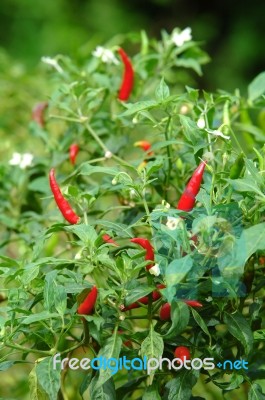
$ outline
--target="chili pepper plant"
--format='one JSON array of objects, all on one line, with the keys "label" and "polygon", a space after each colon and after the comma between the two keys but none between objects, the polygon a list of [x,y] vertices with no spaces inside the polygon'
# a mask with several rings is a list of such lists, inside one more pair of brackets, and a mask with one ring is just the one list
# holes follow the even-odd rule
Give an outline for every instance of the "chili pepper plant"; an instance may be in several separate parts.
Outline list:
[{"label": "chili pepper plant", "polygon": [[[42,98],[31,98],[34,113],[27,116],[28,137],[23,144],[24,153],[15,147],[16,154],[1,162],[0,212],[1,216],[0,313],[0,368],[2,375],[1,397],[25,399],[153,399],[243,399],[256,400],[265,398],[264,373],[265,348],[264,303],[265,268],[262,260],[265,256],[265,185],[264,174],[265,152],[265,72],[261,72],[242,93],[236,87],[233,94],[221,89],[213,93],[199,89],[202,65],[210,60],[200,44],[176,28],[172,33],[162,32],[161,39],[150,39],[145,32],[117,36],[104,45],[84,51],[78,60],[63,55],[43,58],[47,86]],[[144,359],[168,359],[160,366],[153,360],[149,371],[145,368]],[[76,366],[85,359],[96,359],[93,369]],[[118,367],[116,361],[125,359],[134,362],[134,368]],[[102,358],[113,360],[107,369],[99,365]],[[205,359],[212,360],[213,368],[208,368]],[[32,137],[40,146],[30,147]],[[186,358],[189,368],[182,365]]]}]

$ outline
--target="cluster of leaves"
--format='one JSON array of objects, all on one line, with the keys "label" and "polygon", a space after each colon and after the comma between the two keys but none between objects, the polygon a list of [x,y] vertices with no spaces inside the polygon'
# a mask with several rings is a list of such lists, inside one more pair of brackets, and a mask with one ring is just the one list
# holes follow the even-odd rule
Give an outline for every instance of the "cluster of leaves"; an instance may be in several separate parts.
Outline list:
[{"label": "cluster of leaves", "polygon": [[[78,398],[103,399],[203,399],[211,391],[217,400],[224,394],[231,400],[234,392],[241,398],[264,399],[259,380],[264,378],[263,360],[265,331],[262,327],[264,284],[265,223],[263,219],[265,199],[264,166],[265,158],[264,133],[265,79],[262,73],[249,85],[248,98],[244,98],[237,92],[202,93],[190,87],[185,68],[192,68],[200,74],[200,65],[208,59],[196,42],[190,41],[177,48],[172,42],[171,36],[164,32],[161,41],[149,40],[145,34],[133,37],[135,44],[140,38],[140,51],[132,57],[135,74],[134,90],[128,103],[116,99],[122,75],[122,64],[107,64],[92,56],[79,67],[67,57],[59,56],[53,61],[52,81],[56,80],[57,88],[50,97],[45,128],[31,122],[28,132],[45,145],[45,154],[34,154],[33,165],[25,169],[3,164],[0,171],[3,184],[0,193],[1,221],[4,227],[0,245],[6,254],[1,256],[0,278],[4,288],[1,292],[1,371],[16,369],[21,363],[31,369],[29,383],[31,399]],[[248,370],[169,370],[165,368],[148,376],[144,371],[120,371],[112,377],[110,370],[73,371],[66,367],[64,371],[53,367],[53,356],[58,353],[66,357],[123,357],[174,358],[173,351],[179,345],[188,346],[194,358],[213,357],[216,364],[225,360],[244,359],[248,361]],[[67,197],[82,220],[79,224],[71,226],[63,223],[48,186],[48,171],[52,167],[56,169],[58,179]],[[187,181],[201,159],[208,161],[196,207],[189,214],[175,208]],[[95,284],[99,288],[99,296],[94,314],[81,319],[76,313],[79,293]],[[159,264],[160,275],[154,277],[147,271],[143,253],[129,241],[134,237],[148,237],[155,249],[155,262]],[[166,301],[172,303],[171,321],[159,321],[159,307]],[[149,295],[149,304],[128,312],[122,312],[121,307]],[[74,168],[68,160],[68,149],[72,142],[78,143],[81,150]],[[152,154],[132,147],[137,140],[150,140]],[[153,303],[151,294],[160,282],[166,285],[159,300]],[[182,299],[195,299],[204,304],[199,312],[187,306]],[[103,242],[103,233],[113,237],[119,246]],[[114,51],[119,44],[118,39],[109,45]]]}]

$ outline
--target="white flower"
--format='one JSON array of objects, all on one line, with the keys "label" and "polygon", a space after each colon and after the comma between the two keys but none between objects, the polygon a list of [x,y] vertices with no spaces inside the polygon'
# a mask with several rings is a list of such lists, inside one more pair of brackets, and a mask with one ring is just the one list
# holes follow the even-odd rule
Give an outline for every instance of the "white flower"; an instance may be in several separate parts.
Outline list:
[{"label": "white flower", "polygon": [[230,140],[230,136],[225,135],[219,130],[205,129],[205,131],[215,136],[219,136],[223,138],[228,140],[229,138]]},{"label": "white flower", "polygon": [[29,153],[21,154],[16,152],[14,153],[13,154],[11,159],[9,162],[10,165],[18,165],[21,169],[25,169],[27,167],[32,165],[33,155]]},{"label": "white flower", "polygon": [[173,30],[172,35],[172,40],[174,44],[178,47],[180,47],[186,42],[191,40],[192,38],[191,33],[191,29],[189,26],[182,31],[178,31],[180,30],[178,28]]},{"label": "white flower", "polygon": [[210,302],[214,299],[210,296],[209,295],[206,299],[205,297],[205,301]]},{"label": "white flower", "polygon": [[197,122],[197,127],[200,129],[204,129],[205,127],[205,120],[203,116],[201,115]]},{"label": "white flower", "polygon": [[169,217],[167,219],[166,226],[171,230],[175,230],[181,221],[182,221],[181,218]]},{"label": "white flower", "polygon": [[110,159],[112,156],[113,155],[111,151],[110,153],[109,149],[108,151],[106,151],[104,156],[106,159]]},{"label": "white flower", "polygon": [[118,182],[116,178],[113,178],[112,183],[112,185],[117,185]]},{"label": "white flower", "polygon": [[155,276],[159,276],[161,272],[160,271],[159,264],[155,264],[154,266],[149,269],[149,273]]},{"label": "white flower", "polygon": [[111,63],[115,64],[119,64],[119,62],[112,51],[101,46],[97,46],[95,50],[92,53],[92,55],[98,58],[100,58],[102,62],[111,64]]},{"label": "white flower", "polygon": [[58,63],[56,59],[48,57],[43,57],[42,56],[41,61],[51,66],[57,70],[57,72],[62,73],[63,73],[63,69],[61,67]]},{"label": "white flower", "polygon": [[77,260],[80,260],[82,257],[82,253],[83,249],[82,249],[80,250],[76,253],[76,254],[74,258]]}]

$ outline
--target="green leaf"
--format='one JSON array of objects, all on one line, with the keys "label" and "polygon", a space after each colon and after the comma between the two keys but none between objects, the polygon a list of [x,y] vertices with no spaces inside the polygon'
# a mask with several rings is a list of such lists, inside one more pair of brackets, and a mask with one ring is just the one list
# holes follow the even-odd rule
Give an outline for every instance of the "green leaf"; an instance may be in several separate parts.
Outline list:
[{"label": "green leaf", "polygon": [[186,68],[190,68],[193,69],[200,77],[202,74],[202,72],[201,67],[198,61],[192,58],[178,58],[175,63],[176,65],[177,66]]},{"label": "green leaf", "polygon": [[97,400],[116,400],[116,396],[114,383],[112,378],[110,379],[106,382],[101,385],[97,384],[100,378],[94,377],[91,382],[89,386],[89,389],[90,399]]},{"label": "green leaf", "polygon": [[[141,345],[141,348],[140,353],[142,358],[146,357],[148,360],[152,358],[154,358],[158,359],[162,356],[164,348],[164,343],[162,338],[160,334],[154,331],[153,325],[151,325],[149,334],[148,335],[144,340]],[[154,376],[155,370],[151,370],[149,375],[150,379],[149,380],[149,384],[151,384]]]},{"label": "green leaf", "polygon": [[12,361],[5,361],[0,363],[0,371],[5,371],[7,370],[15,364],[18,362],[14,360]]},{"label": "green leaf", "polygon": [[224,315],[224,322],[226,323],[228,331],[243,345],[246,354],[249,354],[252,349],[253,345],[253,334],[249,325],[244,317],[238,312],[231,314],[225,312]]},{"label": "green leaf", "polygon": [[38,276],[39,272],[39,266],[34,263],[30,263],[25,267],[21,277],[21,282],[25,285],[27,285]]},{"label": "green leaf", "polygon": [[264,141],[265,137],[263,130],[253,125],[236,122],[234,125],[235,128],[241,131],[250,133],[251,134],[259,141]]},{"label": "green leaf", "polygon": [[131,230],[128,226],[128,225],[120,223],[116,223],[111,221],[101,219],[94,221],[95,225],[100,225],[104,227],[112,230],[118,235],[122,236],[133,237],[133,234]]},{"label": "green leaf", "polygon": [[119,117],[129,116],[137,113],[137,112],[150,109],[156,106],[157,106],[157,102],[153,100],[147,100],[149,101],[144,101],[138,102],[133,104],[129,103],[126,105],[127,109],[126,111],[119,115]]},{"label": "green leaf", "polygon": [[250,177],[246,177],[248,178],[238,179],[234,179],[236,180],[231,179],[227,179],[227,180],[232,186],[235,190],[242,192],[253,192],[259,195],[264,198],[264,196],[262,192],[260,190],[256,182]]},{"label": "green leaf", "polygon": [[134,288],[135,289],[130,290],[129,294],[126,296],[125,300],[125,304],[126,306],[129,305],[138,300],[142,297],[146,296],[153,291],[153,288],[143,284],[141,284]]},{"label": "green leaf", "polygon": [[55,304],[56,281],[55,280],[57,275],[57,271],[55,270],[48,273],[45,278],[45,282],[43,291],[44,303],[44,307],[47,311],[52,312],[56,311],[55,310],[54,308]]},{"label": "green leaf", "polygon": [[166,387],[169,391],[168,395],[167,400],[186,400],[190,399],[192,390],[192,388],[195,384],[197,379],[196,372],[198,371],[189,371],[185,370],[178,373],[178,377],[171,380],[166,384]]},{"label": "green leaf", "polygon": [[171,319],[172,323],[170,328],[167,333],[162,337],[165,339],[169,339],[175,337],[185,330],[189,322],[190,313],[189,308],[184,302],[179,302],[174,299],[171,304]]},{"label": "green leaf", "polygon": [[182,126],[184,134],[187,140],[192,143],[197,143],[198,137],[201,137],[201,132],[196,123],[189,117],[183,115],[179,115],[180,122]]},{"label": "green leaf", "polygon": [[47,398],[50,400],[56,399],[60,386],[60,377],[61,369],[53,369],[53,357],[48,357],[43,359],[37,363],[35,368],[37,380],[41,388],[48,396]]},{"label": "green leaf", "polygon": [[206,210],[208,215],[212,214],[211,213],[211,198],[209,194],[207,193],[205,189],[201,188],[197,196],[196,197],[196,201],[202,203],[202,204]]},{"label": "green leaf", "polygon": [[181,282],[187,275],[188,273],[191,269],[193,265],[193,261],[189,254],[186,256],[180,259],[176,259],[171,262],[168,266],[166,270],[166,276],[165,274],[166,284],[168,286],[172,286],[176,284]]},{"label": "green leaf", "polygon": [[94,173],[100,173],[104,175],[106,174],[115,176],[119,171],[118,169],[111,168],[107,167],[93,166],[91,164],[87,163],[83,163],[80,168],[80,170],[78,173],[78,174],[88,176]]},{"label": "green leaf", "polygon": [[208,336],[210,340],[211,342],[211,336],[208,329],[206,324],[205,323],[203,319],[197,311],[195,311],[191,306],[191,309],[194,319],[196,322],[207,336]]},{"label": "green leaf", "polygon": [[58,285],[57,284],[54,296],[55,306],[55,308],[60,315],[64,315],[65,312],[67,308],[67,296],[66,291],[64,286]]},{"label": "green leaf", "polygon": [[254,340],[256,340],[261,341],[261,340],[265,341],[265,329],[261,329],[254,332]]},{"label": "green leaf", "polygon": [[265,250],[265,223],[261,223],[244,230],[241,235],[239,239],[236,239],[235,244],[231,249],[230,253],[218,258],[218,266],[223,276],[224,276],[236,282],[242,275],[244,271],[244,267],[246,262],[252,254],[253,254],[258,250]]},{"label": "green leaf", "polygon": [[218,382],[215,380],[213,380],[213,383],[220,388],[224,390],[229,391],[239,388],[240,386],[244,381],[244,377],[235,372],[233,372],[230,379],[229,378],[229,382]]},{"label": "green leaf", "polygon": [[34,367],[30,373],[28,378],[30,391],[30,399],[33,400],[49,400],[49,396],[48,395],[38,383],[38,380],[36,374],[36,368]]},{"label": "green leaf", "polygon": [[95,241],[97,238],[97,234],[95,230],[92,226],[84,224],[79,224],[77,225],[65,226],[64,229],[73,233],[78,236],[78,237],[84,244],[85,245],[93,245]]},{"label": "green leaf", "polygon": [[169,88],[166,83],[165,84],[164,78],[162,78],[157,88],[155,93],[156,99],[157,101],[163,103],[165,99],[169,97],[170,93]]},{"label": "green leaf", "polygon": [[48,311],[44,311],[42,312],[37,314],[33,314],[29,316],[22,320],[22,323],[27,325],[40,321],[46,320],[50,318],[59,318],[59,315],[56,313],[49,313]]},{"label": "green leaf", "polygon": [[248,394],[248,400],[265,400],[265,396],[260,385],[256,383],[252,384],[251,383],[251,387]]},{"label": "green leaf", "polygon": [[254,78],[254,80],[249,84],[248,89],[248,98],[251,102],[255,100],[262,95],[265,91],[265,72],[263,72]]},{"label": "green leaf", "polygon": [[49,186],[48,181],[46,176],[42,176],[35,179],[28,184],[28,189],[35,192],[35,191],[46,194],[46,195],[50,195],[51,192]]},{"label": "green leaf", "polygon": [[142,398],[142,400],[161,400],[161,396],[159,395],[158,390],[156,386],[157,385],[152,384],[152,385],[146,388]]},{"label": "green leaf", "polygon": [[[100,350],[98,354],[98,357],[102,357],[107,359],[114,358],[118,360],[122,344],[122,340],[116,331],[116,334],[114,334],[109,338],[106,340],[105,344]],[[97,389],[110,379],[117,371],[115,373],[115,370],[116,364],[113,369],[113,367],[104,369],[101,368],[99,372],[99,377],[96,386]]]}]

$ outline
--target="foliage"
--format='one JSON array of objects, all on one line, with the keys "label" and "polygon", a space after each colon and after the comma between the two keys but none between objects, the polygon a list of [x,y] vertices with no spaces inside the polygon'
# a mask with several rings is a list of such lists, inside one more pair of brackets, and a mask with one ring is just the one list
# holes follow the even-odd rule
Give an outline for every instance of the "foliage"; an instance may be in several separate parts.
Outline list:
[{"label": "foliage", "polygon": [[[34,152],[33,162],[26,166],[1,163],[0,213],[1,225],[1,312],[0,316],[1,370],[11,374],[22,366],[29,372],[28,386],[16,386],[15,397],[42,399],[90,399],[207,399],[207,392],[218,398],[262,399],[265,386],[260,382],[264,377],[264,308],[261,300],[264,295],[265,222],[264,165],[265,157],[263,116],[265,103],[264,72],[248,86],[248,98],[242,97],[239,91],[208,93],[191,87],[190,69],[201,75],[201,67],[209,58],[196,42],[187,39],[180,47],[173,44],[172,36],[163,30],[161,40],[149,39],[145,33],[130,35],[137,52],[131,57],[135,72],[135,86],[128,102],[116,100],[124,67],[120,62],[105,62],[92,55],[80,64],[63,55],[46,60],[51,90],[45,126],[41,127],[34,120],[29,123],[28,143],[34,137],[40,145]],[[189,347],[193,359],[213,358],[216,366],[213,370],[170,370],[165,366],[152,372],[119,370],[113,375],[110,369],[75,371],[67,363],[63,371],[54,367],[53,358],[58,352],[63,357],[91,358],[96,357],[137,359],[166,357],[172,361],[176,345]],[[176,209],[177,202],[200,159],[207,161],[204,182],[198,195],[196,207],[188,213]],[[48,174],[53,166],[63,193],[82,220],[76,225],[66,224],[56,206],[49,187]],[[143,250],[129,241],[134,237],[145,237],[152,242],[160,274],[156,276],[147,271]],[[81,317],[76,312],[84,291],[94,286],[98,286],[99,294],[94,314]],[[166,301],[171,303],[171,321],[159,321],[159,308]],[[144,296],[149,296],[148,304],[124,313],[121,306],[131,304]],[[71,143],[78,143],[80,148],[75,167],[69,162],[68,151]],[[246,360],[249,369],[223,367],[225,360]],[[139,140],[148,140],[152,144],[151,151],[145,152],[132,145]],[[152,294],[158,283],[166,283],[159,299],[153,303]],[[204,308],[196,310],[185,304],[184,299],[199,300]],[[109,48],[117,58],[118,45],[124,47],[117,36]],[[3,387],[3,397],[8,398],[15,393]],[[103,234],[108,234],[118,245],[104,241]]]}]

